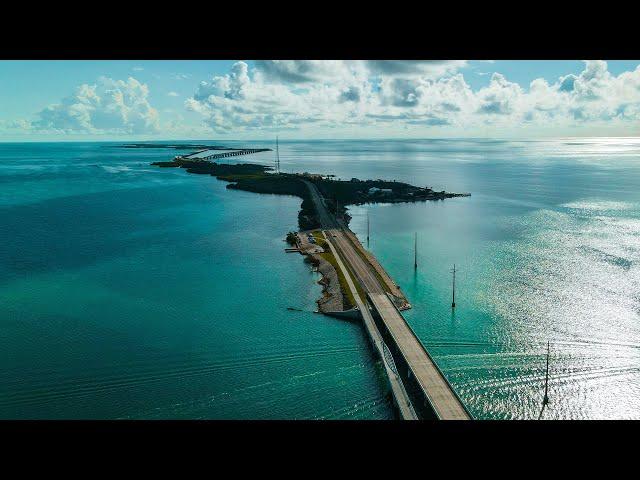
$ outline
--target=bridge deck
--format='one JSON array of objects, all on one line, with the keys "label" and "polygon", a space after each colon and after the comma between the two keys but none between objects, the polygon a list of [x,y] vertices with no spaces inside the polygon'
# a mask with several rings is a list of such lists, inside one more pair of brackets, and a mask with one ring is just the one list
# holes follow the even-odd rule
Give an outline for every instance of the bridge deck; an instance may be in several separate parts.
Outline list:
[{"label": "bridge deck", "polygon": [[378,293],[369,293],[368,295],[377,311],[391,334],[416,378],[429,399],[431,405],[440,419],[466,420],[470,418],[463,405],[431,358],[426,350],[387,295]]},{"label": "bridge deck", "polygon": [[181,157],[184,159],[191,160],[195,159],[196,160],[206,161],[225,158],[258,153],[266,151],[270,151],[270,149],[266,149],[211,149],[203,150]]},{"label": "bridge deck", "polygon": [[352,279],[341,258],[332,243],[327,237],[326,233],[322,232],[337,262],[338,266],[342,271],[347,281],[349,287],[355,299],[366,329],[375,348],[383,363],[401,418],[405,420],[417,420],[418,418],[413,408],[392,360],[388,359],[385,353],[385,347],[384,342],[376,326],[372,316],[364,300],[360,298]]}]

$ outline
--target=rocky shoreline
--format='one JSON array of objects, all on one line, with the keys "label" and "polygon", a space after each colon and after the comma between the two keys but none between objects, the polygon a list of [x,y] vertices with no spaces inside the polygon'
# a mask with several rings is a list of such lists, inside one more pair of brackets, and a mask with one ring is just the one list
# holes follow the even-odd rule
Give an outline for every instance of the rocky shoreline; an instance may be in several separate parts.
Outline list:
[{"label": "rocky shoreline", "polygon": [[[335,268],[332,264],[325,256],[331,255],[324,246],[317,241],[314,232],[308,231],[304,232],[290,232],[287,236],[287,240],[291,245],[294,241],[297,250],[301,254],[305,256],[305,263],[310,263],[317,272],[321,274],[321,279],[317,282],[323,287],[322,292],[322,297],[316,301],[318,309],[321,313],[340,312],[348,310],[351,306],[344,296],[341,288],[338,274]],[[309,242],[309,235],[311,235],[316,243]]]}]

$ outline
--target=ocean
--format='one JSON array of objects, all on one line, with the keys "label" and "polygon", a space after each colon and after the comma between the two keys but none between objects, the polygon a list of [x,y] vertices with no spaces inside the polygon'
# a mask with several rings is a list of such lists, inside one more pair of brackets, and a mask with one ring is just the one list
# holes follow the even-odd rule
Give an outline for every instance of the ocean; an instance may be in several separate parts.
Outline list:
[{"label": "ocean", "polygon": [[[132,149],[107,143],[0,143],[0,351],[4,352],[0,380],[0,418],[394,419],[384,375],[359,324],[314,314],[321,291],[317,276],[299,255],[284,253],[284,235],[297,227],[298,198],[230,190],[216,178],[150,166],[149,162],[171,159],[177,151],[159,148]],[[367,215],[371,230],[369,247],[407,295],[414,308],[403,313],[476,419],[538,419],[543,395],[547,341],[550,345],[549,404],[541,415],[546,419],[640,418],[640,138],[571,139],[532,140],[280,141],[281,170],[395,180],[473,196],[423,203],[350,206],[351,227],[366,247]],[[273,164],[273,151],[230,160]],[[211,145],[273,147],[270,142],[219,141]],[[456,264],[456,310],[451,309],[451,269]],[[413,267],[414,234],[418,240],[418,270]]]}]

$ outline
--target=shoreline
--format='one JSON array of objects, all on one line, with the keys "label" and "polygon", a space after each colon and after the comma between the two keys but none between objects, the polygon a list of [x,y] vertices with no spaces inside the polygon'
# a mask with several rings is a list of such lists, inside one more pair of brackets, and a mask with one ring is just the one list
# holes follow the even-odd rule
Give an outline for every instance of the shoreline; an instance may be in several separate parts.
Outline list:
[{"label": "shoreline", "polygon": [[[202,160],[190,160],[179,156],[170,161],[158,161],[150,164],[162,168],[183,168],[189,173],[210,175],[228,183],[226,189],[295,196],[302,199],[298,217],[298,232],[288,232],[286,241],[292,245],[288,235],[294,235],[296,248],[285,251],[297,251],[305,257],[305,261],[311,263],[323,277],[318,282],[323,286],[322,297],[316,301],[320,313],[329,315],[351,311],[356,305],[343,274],[326,243],[329,239],[323,239],[318,209],[310,192],[311,184],[323,197],[324,209],[335,216],[336,222],[343,228],[347,240],[365,263],[369,265],[380,284],[391,297],[397,308],[402,311],[413,308],[400,288],[373,255],[365,249],[355,234],[348,227],[351,218],[348,213],[347,205],[358,205],[370,203],[412,203],[470,196],[469,193],[436,192],[428,187],[418,187],[400,182],[379,180],[360,180],[353,177],[350,181],[336,180],[330,175],[272,173],[273,167],[248,163],[225,164]],[[313,236],[316,247],[310,247],[311,243],[303,241],[309,233]]]}]

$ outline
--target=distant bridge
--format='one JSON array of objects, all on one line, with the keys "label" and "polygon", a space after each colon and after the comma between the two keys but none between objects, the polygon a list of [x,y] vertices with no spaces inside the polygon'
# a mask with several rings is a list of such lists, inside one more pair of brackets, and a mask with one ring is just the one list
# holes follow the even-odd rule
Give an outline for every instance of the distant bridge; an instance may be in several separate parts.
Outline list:
[{"label": "distant bridge", "polygon": [[250,154],[252,154],[267,151],[271,151],[271,149],[265,148],[260,149],[237,149],[221,152],[223,153],[212,153],[209,155],[202,155],[203,153],[210,152],[215,152],[218,150],[204,150],[190,154],[185,156],[180,156],[176,158],[186,160],[207,161]]}]

